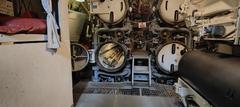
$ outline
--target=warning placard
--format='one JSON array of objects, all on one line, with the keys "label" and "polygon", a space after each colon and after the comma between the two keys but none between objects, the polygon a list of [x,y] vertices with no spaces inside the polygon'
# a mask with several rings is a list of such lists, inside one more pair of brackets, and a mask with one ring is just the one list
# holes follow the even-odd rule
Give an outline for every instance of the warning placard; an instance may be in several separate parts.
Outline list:
[{"label": "warning placard", "polygon": [[15,16],[14,15],[13,3],[9,0],[0,0],[0,13],[3,14],[11,16]]}]

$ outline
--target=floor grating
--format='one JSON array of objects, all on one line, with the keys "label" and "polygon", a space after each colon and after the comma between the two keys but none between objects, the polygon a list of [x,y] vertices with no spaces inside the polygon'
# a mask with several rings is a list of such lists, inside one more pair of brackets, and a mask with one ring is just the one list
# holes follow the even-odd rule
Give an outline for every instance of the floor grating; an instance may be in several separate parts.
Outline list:
[{"label": "floor grating", "polygon": [[76,107],[129,107],[159,107],[161,104],[161,107],[182,107],[182,105],[181,101],[178,96],[175,92],[173,86],[160,84],[154,82],[150,88],[147,84],[141,83],[137,83],[133,86],[129,83],[119,83],[87,82],[80,82],[75,86],[73,90],[74,96],[74,103]]},{"label": "floor grating", "polygon": [[151,87],[148,87],[147,83],[146,85],[142,84],[133,86],[132,87],[130,83],[110,83],[89,82],[86,86],[82,92],[82,93],[93,94],[99,94],[116,95],[125,95],[142,96],[156,96],[167,97],[178,96],[175,93],[173,86],[166,85],[154,83]]}]

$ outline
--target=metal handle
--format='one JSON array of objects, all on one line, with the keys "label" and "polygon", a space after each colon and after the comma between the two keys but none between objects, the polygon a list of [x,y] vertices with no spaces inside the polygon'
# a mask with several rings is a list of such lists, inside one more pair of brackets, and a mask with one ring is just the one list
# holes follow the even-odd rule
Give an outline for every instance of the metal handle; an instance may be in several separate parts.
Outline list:
[{"label": "metal handle", "polygon": [[179,14],[178,10],[175,10],[174,19],[176,21],[180,20],[179,19]]},{"label": "metal handle", "polygon": [[165,9],[168,10],[168,1],[166,1],[165,4]]},{"label": "metal handle", "polygon": [[123,2],[121,2],[121,13],[123,10]]}]

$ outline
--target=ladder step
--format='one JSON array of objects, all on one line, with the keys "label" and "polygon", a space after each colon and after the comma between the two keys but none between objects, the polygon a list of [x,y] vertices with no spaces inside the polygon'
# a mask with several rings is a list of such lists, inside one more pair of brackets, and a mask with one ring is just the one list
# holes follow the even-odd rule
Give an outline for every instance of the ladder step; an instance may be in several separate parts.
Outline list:
[{"label": "ladder step", "polygon": [[147,54],[145,55],[134,55],[132,61],[132,85],[134,85],[134,81],[136,81],[149,82],[149,86],[151,86],[151,56],[148,56]]},{"label": "ladder step", "polygon": [[134,75],[134,81],[149,81],[149,76],[147,75]]},{"label": "ladder step", "polygon": [[134,73],[135,75],[140,74],[149,74],[149,71],[134,71]]},{"label": "ladder step", "polygon": [[134,70],[137,71],[148,71],[149,69],[149,67],[147,66],[134,66]]}]

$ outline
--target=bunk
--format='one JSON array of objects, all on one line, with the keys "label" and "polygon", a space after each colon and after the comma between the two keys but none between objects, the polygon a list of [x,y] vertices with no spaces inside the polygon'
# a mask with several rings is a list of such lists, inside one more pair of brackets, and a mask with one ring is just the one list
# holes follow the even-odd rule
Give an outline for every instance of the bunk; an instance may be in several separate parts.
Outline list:
[{"label": "bunk", "polygon": [[[72,107],[72,86],[71,61],[70,46],[68,25],[67,0],[32,0],[33,5],[32,11],[37,13],[39,17],[35,17],[46,21],[46,31],[43,33],[22,32],[9,34],[10,33],[0,33],[0,69],[1,73],[0,78],[0,96],[0,107],[67,107]],[[10,0],[13,1],[21,1],[19,0]],[[18,14],[13,16],[18,17]],[[9,0],[2,0],[5,1],[11,1]],[[24,0],[27,2],[28,0]]]},{"label": "bunk", "polygon": [[52,49],[56,49],[60,47],[60,36],[58,32],[59,31],[59,27],[57,23],[55,18],[57,18],[51,13],[53,13],[52,2],[52,0],[41,0],[42,6],[46,13],[47,13],[46,18],[46,20],[42,19],[30,18],[26,18],[4,17],[0,17],[0,21],[2,20],[2,23],[0,22],[0,44],[3,43],[9,42],[14,43],[25,43],[32,42],[30,43],[37,42],[47,42],[47,48]]}]

